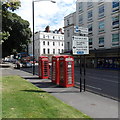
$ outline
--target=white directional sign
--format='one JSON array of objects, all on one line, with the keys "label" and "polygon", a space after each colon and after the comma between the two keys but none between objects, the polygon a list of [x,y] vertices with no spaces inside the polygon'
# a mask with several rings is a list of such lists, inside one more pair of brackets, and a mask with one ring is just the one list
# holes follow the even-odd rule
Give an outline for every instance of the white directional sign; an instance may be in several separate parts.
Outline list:
[{"label": "white directional sign", "polygon": [[73,54],[76,55],[80,55],[89,54],[89,46],[88,37],[78,36],[72,36],[72,46]]},{"label": "white directional sign", "polygon": [[81,27],[75,26],[74,27],[74,31],[75,33],[86,34],[87,36],[88,32],[88,28]]}]

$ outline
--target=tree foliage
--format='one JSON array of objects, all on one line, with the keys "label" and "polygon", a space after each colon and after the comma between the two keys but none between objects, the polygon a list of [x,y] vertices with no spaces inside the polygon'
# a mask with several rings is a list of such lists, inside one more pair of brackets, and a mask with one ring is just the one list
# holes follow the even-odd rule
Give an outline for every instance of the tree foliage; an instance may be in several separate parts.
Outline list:
[{"label": "tree foliage", "polygon": [[4,35],[2,39],[4,41],[2,45],[3,49],[3,56],[6,56],[13,53],[13,51],[15,51],[19,52],[23,51],[25,46],[27,46],[27,45],[30,41],[31,35],[32,37],[31,29],[29,27],[29,22],[23,19],[15,13],[10,12],[13,11],[19,8],[20,7],[20,3],[19,1],[17,2],[8,2],[2,3],[2,30],[4,34],[7,33],[9,34],[8,39],[4,39]]},{"label": "tree foliage", "polygon": [[19,0],[2,0],[2,9],[3,11],[7,11],[8,9],[13,11],[17,9],[19,9],[19,8],[21,5]]}]

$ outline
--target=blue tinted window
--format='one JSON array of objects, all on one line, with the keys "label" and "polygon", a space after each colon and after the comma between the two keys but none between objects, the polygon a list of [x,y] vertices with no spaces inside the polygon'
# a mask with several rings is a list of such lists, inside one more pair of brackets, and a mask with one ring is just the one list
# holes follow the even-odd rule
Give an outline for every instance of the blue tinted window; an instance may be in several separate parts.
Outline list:
[{"label": "blue tinted window", "polygon": [[119,16],[114,16],[116,17],[112,17],[112,25],[116,25],[119,24]]},{"label": "blue tinted window", "polygon": [[91,18],[92,16],[92,10],[90,11],[88,11],[88,18]]},{"label": "blue tinted window", "polygon": [[114,8],[119,6],[119,2],[113,2],[112,5],[113,9]]},{"label": "blue tinted window", "polygon": [[82,2],[80,2],[79,5],[79,10],[82,10],[83,6]]},{"label": "blue tinted window", "polygon": [[105,5],[99,7],[99,14],[105,13],[104,12],[104,6]]},{"label": "blue tinted window", "polygon": [[99,44],[104,44],[104,37],[100,37],[99,40]]},{"label": "blue tinted window", "polygon": [[104,29],[104,21],[100,21],[99,24],[99,29]]},{"label": "blue tinted window", "polygon": [[119,40],[119,34],[112,34],[112,42],[118,42]]},{"label": "blue tinted window", "polygon": [[82,24],[83,22],[83,15],[79,15],[79,24]]},{"label": "blue tinted window", "polygon": [[88,31],[91,32],[92,30],[92,24],[88,25]]},{"label": "blue tinted window", "polygon": [[92,40],[93,42],[92,38],[89,38],[89,45],[92,45]]},{"label": "blue tinted window", "polygon": [[93,2],[87,2],[87,6],[88,8],[92,6],[93,4]]}]

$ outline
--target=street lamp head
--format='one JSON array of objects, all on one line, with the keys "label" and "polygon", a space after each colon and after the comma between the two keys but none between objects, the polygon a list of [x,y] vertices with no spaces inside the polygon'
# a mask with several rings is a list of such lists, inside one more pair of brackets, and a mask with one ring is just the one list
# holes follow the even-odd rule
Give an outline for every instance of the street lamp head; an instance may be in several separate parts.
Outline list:
[{"label": "street lamp head", "polygon": [[56,1],[52,0],[51,1],[52,3],[56,3]]}]

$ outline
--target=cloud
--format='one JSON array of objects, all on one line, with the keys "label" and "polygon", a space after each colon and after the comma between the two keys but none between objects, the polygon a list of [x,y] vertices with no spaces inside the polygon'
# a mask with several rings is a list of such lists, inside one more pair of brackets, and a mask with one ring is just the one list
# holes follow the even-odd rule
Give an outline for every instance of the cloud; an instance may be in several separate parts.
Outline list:
[{"label": "cloud", "polygon": [[[76,4],[76,0],[56,0],[56,3],[54,4],[48,1],[46,1],[34,2],[34,11],[35,15],[34,13],[35,18],[34,16],[35,24],[35,31],[43,31],[45,27],[45,26],[49,25],[52,30],[61,28],[59,27],[64,27],[64,17],[69,14],[75,11],[76,7],[75,2]],[[32,29],[32,0],[19,0],[21,1],[21,5],[20,9],[15,12],[22,17],[24,19],[29,21],[30,23],[31,31]]]}]

